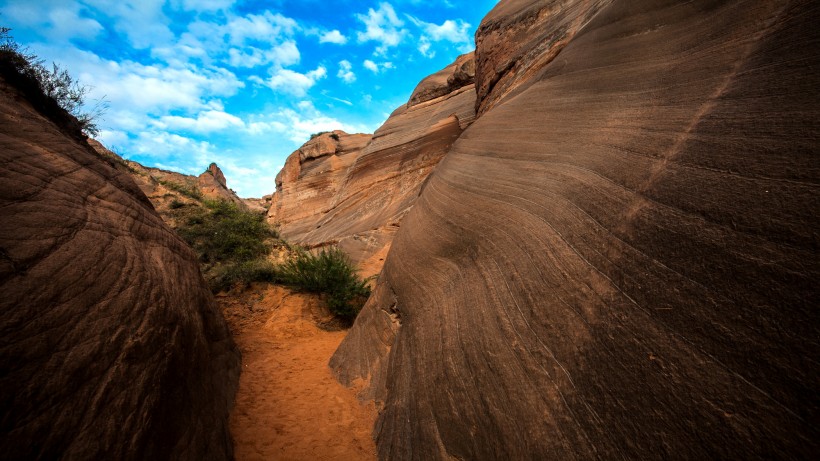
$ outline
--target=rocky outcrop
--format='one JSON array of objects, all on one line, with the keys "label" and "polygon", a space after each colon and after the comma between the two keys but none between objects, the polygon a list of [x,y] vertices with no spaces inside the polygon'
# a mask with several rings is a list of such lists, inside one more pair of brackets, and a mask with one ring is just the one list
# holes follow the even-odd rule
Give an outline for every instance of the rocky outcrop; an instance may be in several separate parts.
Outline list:
[{"label": "rocky outcrop", "polygon": [[407,104],[408,108],[449,94],[464,87],[475,83],[475,64],[474,53],[471,52],[458,57],[455,62],[436,73],[429,76],[419,83],[412,94]]},{"label": "rocky outcrop", "polygon": [[276,177],[276,191],[273,195],[268,213],[269,220],[280,228],[281,235],[287,239],[304,243],[300,238],[316,227],[318,221],[327,213],[344,181],[349,167],[353,164],[363,148],[372,139],[370,134],[348,134],[339,130],[320,134],[314,137],[288,157],[283,168]]},{"label": "rocky outcrop", "polygon": [[4,459],[232,459],[232,450],[227,421],[239,374],[239,355],[224,321],[202,279],[194,254],[162,221],[130,176],[103,161],[88,145],[67,137],[39,114],[0,79],[0,228],[0,389],[0,446]]},{"label": "rocky outcrop", "polygon": [[817,211],[820,207],[820,96],[818,7],[810,1],[503,1],[490,13],[479,28],[476,72],[480,117],[458,139],[430,177],[394,239],[375,292],[331,362],[342,382],[368,381],[367,393],[383,405],[374,433],[381,459],[812,459],[820,449],[820,367],[813,358],[820,356],[820,266]]},{"label": "rocky outcrop", "polygon": [[282,235],[291,241],[310,246],[338,244],[362,267],[364,276],[378,273],[400,222],[414,203],[430,173],[460,134],[474,120],[475,92],[472,77],[472,53],[461,57],[453,64],[419,83],[408,104],[397,109],[370,139],[360,138],[355,151],[346,158],[324,153],[335,151],[328,134],[317,137],[289,157],[277,180],[277,191],[269,216],[280,225]]},{"label": "rocky outcrop", "polygon": [[212,200],[223,200],[233,202],[242,207],[246,207],[245,201],[238,197],[235,192],[227,187],[226,178],[216,163],[211,163],[205,171],[197,177],[197,187],[205,198]]},{"label": "rocky outcrop", "polygon": [[273,195],[269,194],[264,196],[260,198],[244,198],[242,199],[245,205],[250,211],[257,212],[261,214],[267,214],[269,209],[272,205],[272,201]]},{"label": "rocky outcrop", "polygon": [[150,167],[146,167],[137,162],[125,159],[108,149],[96,140],[89,139],[88,144],[102,157],[120,171],[129,174],[150,201],[163,220],[173,228],[177,226],[177,217],[173,210],[181,206],[201,206],[203,200],[222,200],[232,202],[245,209],[253,209],[261,213],[266,211],[253,201],[249,202],[238,197],[235,192],[227,187],[226,179],[220,168],[215,163],[211,163],[206,171],[198,176],[186,175],[181,173]]}]

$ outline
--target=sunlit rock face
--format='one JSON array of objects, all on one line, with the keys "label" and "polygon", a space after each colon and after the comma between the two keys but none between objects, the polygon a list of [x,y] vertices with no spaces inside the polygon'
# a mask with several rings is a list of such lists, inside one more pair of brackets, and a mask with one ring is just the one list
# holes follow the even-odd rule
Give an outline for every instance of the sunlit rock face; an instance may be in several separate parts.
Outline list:
[{"label": "sunlit rock face", "polygon": [[820,70],[818,7],[813,2],[612,0],[608,1],[502,1],[485,19],[477,32],[476,73],[479,118],[462,133],[438,165],[396,233],[375,292],[330,364],[344,383],[366,380],[365,393],[383,406],[374,432],[382,459],[812,459],[820,449],[818,428],[820,264],[818,255]]},{"label": "sunlit rock face", "polygon": [[335,244],[346,250],[367,275],[378,273],[394,236],[403,218],[415,202],[424,183],[435,167],[461,133],[474,119],[475,93],[473,81],[474,61],[471,53],[460,57],[451,65],[420,82],[407,104],[395,110],[384,124],[372,135],[351,135],[338,131],[317,136],[291,155],[277,178],[277,189],[269,215],[272,222],[279,225],[282,235],[290,241],[309,246]]},{"label": "sunlit rock face", "polygon": [[128,173],[117,170],[85,144],[65,136],[0,79],[0,277],[0,389],[0,450],[4,459],[159,459],[220,460],[233,459],[227,421],[239,374],[239,353],[201,276],[194,254],[163,222]]}]

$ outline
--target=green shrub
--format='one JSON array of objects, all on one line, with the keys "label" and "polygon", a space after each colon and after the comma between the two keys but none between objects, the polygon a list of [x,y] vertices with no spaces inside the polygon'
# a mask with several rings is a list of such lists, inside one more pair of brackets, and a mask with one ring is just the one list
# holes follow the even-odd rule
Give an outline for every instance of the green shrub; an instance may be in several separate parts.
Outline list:
[{"label": "green shrub", "polygon": [[[268,225],[263,215],[244,210],[232,202],[222,201],[203,201],[204,206],[192,205],[175,208],[171,205],[178,223],[177,232],[195,250],[203,267],[203,272],[212,290],[216,292],[228,289],[238,283],[263,282],[278,283],[322,295],[332,313],[345,322],[351,323],[371,293],[367,281],[361,279],[347,255],[340,249],[335,247],[314,252],[292,247],[282,241],[270,242],[278,237],[277,232]],[[267,259],[272,243],[283,245],[295,252],[294,257],[282,265],[275,265]]]},{"label": "green shrub", "polygon": [[267,255],[270,249],[266,240],[277,237],[276,233],[267,223],[263,215],[244,210],[234,203],[221,200],[219,201],[204,201],[204,207],[186,207],[177,211],[185,211],[177,216],[179,224],[177,230],[180,235],[196,252],[201,262],[213,264],[220,263],[237,263],[253,260]]},{"label": "green shrub", "polygon": [[276,268],[269,260],[262,258],[236,263],[231,263],[215,268],[208,278],[208,282],[211,289],[214,293],[227,290],[234,286],[237,283],[265,282],[274,283],[278,280]]},{"label": "green shrub", "polygon": [[352,322],[371,293],[366,281],[357,276],[357,271],[346,254],[339,248],[333,247],[328,249],[322,249],[317,254],[302,250],[297,252],[296,257],[276,268],[276,279],[280,283],[316,293],[324,294],[329,308],[336,316]]},{"label": "green shrub", "polygon": [[181,208],[185,206],[185,203],[178,200],[178,199],[174,199],[170,202],[169,206],[172,210]]},{"label": "green shrub", "polygon": [[155,178],[152,176],[151,178],[159,184],[163,185],[167,188],[175,191],[190,198],[197,200],[202,200],[203,196],[201,192],[194,186]]}]

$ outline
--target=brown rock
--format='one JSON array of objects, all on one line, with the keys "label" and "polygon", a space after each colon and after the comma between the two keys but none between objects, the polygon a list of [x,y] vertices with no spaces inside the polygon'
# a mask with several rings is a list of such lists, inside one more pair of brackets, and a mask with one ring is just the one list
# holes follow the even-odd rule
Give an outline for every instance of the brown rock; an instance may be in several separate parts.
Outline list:
[{"label": "brown rock", "polygon": [[268,213],[269,220],[279,227],[283,237],[298,243],[307,243],[299,238],[312,230],[329,209],[346,177],[347,171],[359,155],[362,148],[371,140],[371,134],[348,134],[339,130],[316,136],[288,157],[283,168],[277,176],[277,192],[273,195]]},{"label": "brown rock", "polygon": [[224,321],[202,279],[194,254],[162,221],[130,176],[101,160],[88,146],[65,136],[0,79],[0,235],[0,389],[0,450],[4,459],[232,459],[232,449],[227,423],[239,372],[239,355]]},{"label": "brown rock", "polygon": [[198,176],[197,181],[197,187],[205,198],[212,200],[223,200],[235,203],[241,207],[246,207],[245,202],[237,196],[235,192],[227,187],[225,176],[215,163],[211,163],[206,171]]},{"label": "brown rock", "polygon": [[408,109],[409,108],[423,102],[429,101],[449,94],[463,87],[475,83],[475,64],[474,53],[471,52],[458,57],[455,62],[436,73],[429,76],[420,82],[414,90],[407,105]]},{"label": "brown rock", "polygon": [[[475,92],[473,84],[450,84],[447,80],[460,81],[469,68],[473,58],[471,54],[461,57],[453,64],[419,84],[411,104],[399,107],[371,138],[360,138],[347,157],[313,152],[330,152],[330,148],[319,148],[327,143],[327,134],[306,143],[308,155],[301,149],[289,157],[277,180],[277,189],[269,217],[280,226],[281,234],[290,241],[309,246],[336,244],[345,250],[361,268],[364,276],[376,274],[380,271],[385,255],[402,219],[415,202],[424,183],[434,168],[461,133],[474,119]],[[453,88],[451,92],[438,96],[439,90]],[[340,136],[342,145],[349,138]]]},{"label": "brown rock", "polygon": [[504,1],[491,12],[479,28],[476,79],[482,116],[462,134],[432,175],[395,237],[376,291],[330,363],[343,381],[370,380],[370,392],[383,406],[374,433],[382,459],[813,459],[820,450],[820,368],[814,358],[820,356],[820,259],[817,229],[820,206],[820,74],[818,8],[814,2],[613,0],[607,1]]},{"label": "brown rock", "polygon": [[263,196],[262,198],[243,198],[242,200],[247,208],[251,211],[266,215],[272,204],[272,194]]}]

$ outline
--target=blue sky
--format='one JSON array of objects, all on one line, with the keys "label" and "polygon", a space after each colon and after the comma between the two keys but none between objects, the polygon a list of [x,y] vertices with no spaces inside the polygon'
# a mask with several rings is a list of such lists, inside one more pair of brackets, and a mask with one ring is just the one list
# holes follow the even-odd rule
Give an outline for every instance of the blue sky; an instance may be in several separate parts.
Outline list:
[{"label": "blue sky", "polygon": [[103,99],[109,106],[99,123],[102,142],[123,156],[147,165],[198,175],[214,160],[224,169],[230,187],[245,197],[257,197],[275,191],[274,178],[288,156],[315,132],[335,129],[372,133],[396,107],[406,102],[417,82],[474,48],[473,35],[483,16],[496,4],[495,0],[292,1],[176,0],[0,0],[0,25],[11,27],[14,39],[45,60],[57,62],[90,88],[89,104]]}]

